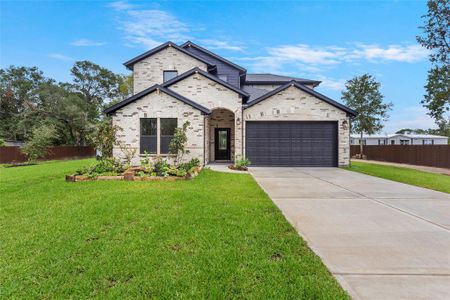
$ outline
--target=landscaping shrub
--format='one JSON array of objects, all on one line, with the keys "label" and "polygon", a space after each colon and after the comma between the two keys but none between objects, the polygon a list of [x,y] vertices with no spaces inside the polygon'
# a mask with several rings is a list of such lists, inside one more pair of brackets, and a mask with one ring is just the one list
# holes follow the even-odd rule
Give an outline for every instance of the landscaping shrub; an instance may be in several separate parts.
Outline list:
[{"label": "landscaping shrub", "polygon": [[33,134],[31,139],[27,141],[25,145],[22,150],[23,153],[27,155],[29,162],[35,162],[37,159],[42,158],[48,153],[47,147],[52,145],[53,140],[57,134],[55,126],[51,125],[47,125],[43,124],[33,129]]},{"label": "landscaping shrub", "polygon": [[197,158],[193,158],[188,162],[179,164],[178,168],[183,170],[187,172],[188,172],[192,169],[200,166],[200,160]]},{"label": "landscaping shrub", "polygon": [[251,163],[251,162],[248,158],[242,157],[240,158],[235,160],[235,166],[239,169],[243,169],[248,167]]}]

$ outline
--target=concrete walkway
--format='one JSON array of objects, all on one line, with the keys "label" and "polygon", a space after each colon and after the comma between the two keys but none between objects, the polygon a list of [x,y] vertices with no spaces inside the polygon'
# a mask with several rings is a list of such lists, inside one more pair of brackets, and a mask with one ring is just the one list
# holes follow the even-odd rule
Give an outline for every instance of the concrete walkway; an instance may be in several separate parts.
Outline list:
[{"label": "concrete walkway", "polygon": [[428,172],[440,174],[449,175],[450,177],[450,169],[446,168],[442,168],[426,166],[416,165],[397,163],[380,161],[370,160],[352,159],[351,161],[366,163],[385,165],[390,166],[394,166],[413,169]]},{"label": "concrete walkway", "polygon": [[249,171],[307,242],[313,251],[319,255],[332,273],[354,299],[450,299],[450,195],[362,174],[335,168],[255,168]]},{"label": "concrete walkway", "polygon": [[233,173],[248,174],[248,171],[243,171],[233,170],[227,167],[231,164],[233,164],[230,162],[228,163],[211,163],[206,165],[205,167],[218,172]]}]

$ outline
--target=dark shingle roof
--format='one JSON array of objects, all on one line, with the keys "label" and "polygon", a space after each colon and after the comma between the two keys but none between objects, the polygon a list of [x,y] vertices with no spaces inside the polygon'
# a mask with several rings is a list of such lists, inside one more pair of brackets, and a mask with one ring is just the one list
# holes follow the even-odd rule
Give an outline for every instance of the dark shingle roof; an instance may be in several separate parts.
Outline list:
[{"label": "dark shingle roof", "polygon": [[336,107],[346,112],[351,115],[356,116],[357,112],[354,110],[325,96],[325,95],[319,93],[314,90],[307,87],[295,81],[291,81],[275,89],[252,101],[248,102],[244,106],[245,108],[250,107],[288,88],[294,86],[299,89],[328,103],[331,105]]},{"label": "dark shingle roof", "polygon": [[269,90],[261,89],[250,86],[243,85],[242,87],[241,85],[241,89],[246,92],[250,95],[248,101],[249,102],[250,102],[264,95],[265,94],[270,92]]},{"label": "dark shingle roof", "polygon": [[246,76],[245,83],[248,84],[283,84],[289,82],[293,80],[299,82],[303,84],[311,84],[315,86],[319,85],[320,81],[294,77],[279,75],[267,73],[262,73],[260,74],[247,74]]},{"label": "dark shingle roof", "polygon": [[144,90],[104,110],[104,114],[110,114],[123,107],[149,94],[150,94],[158,89],[163,92],[197,109],[206,114],[210,114],[211,113],[209,109],[183,96],[158,84],[156,84]]},{"label": "dark shingle roof", "polygon": [[124,64],[128,69],[132,70],[134,64],[141,60],[169,47],[172,47],[204,63],[209,67],[215,66],[208,61],[196,55],[177,45],[170,41],[167,42],[146,52],[124,63]]},{"label": "dark shingle roof", "polygon": [[246,69],[222,57],[190,41],[187,41],[187,42],[181,45],[180,47],[186,48],[191,47],[196,48],[196,49],[205,53],[223,62],[224,63],[229,65],[239,70],[241,74],[246,72]]}]

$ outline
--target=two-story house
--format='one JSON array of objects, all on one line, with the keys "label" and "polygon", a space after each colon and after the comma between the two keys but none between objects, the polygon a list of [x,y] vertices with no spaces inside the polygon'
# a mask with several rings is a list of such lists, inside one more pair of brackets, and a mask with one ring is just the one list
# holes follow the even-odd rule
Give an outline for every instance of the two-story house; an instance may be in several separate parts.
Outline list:
[{"label": "two-story house", "polygon": [[[183,158],[187,160],[196,157],[204,164],[221,161],[231,161],[238,157],[246,156],[256,166],[344,166],[349,164],[350,119],[357,112],[313,90],[321,81],[270,74],[248,74],[244,68],[200,46],[189,41],[181,45],[167,42],[126,62],[124,66],[133,71],[134,85],[134,95],[129,98],[106,109],[105,113],[111,116],[114,124],[123,129],[117,134],[117,140],[128,147],[137,149],[133,163],[139,163],[139,157],[146,151],[153,157],[165,156],[170,159],[169,144],[176,127],[180,127],[189,120],[187,148],[190,153]],[[114,147],[114,156],[119,158],[124,156],[119,147]]]}]

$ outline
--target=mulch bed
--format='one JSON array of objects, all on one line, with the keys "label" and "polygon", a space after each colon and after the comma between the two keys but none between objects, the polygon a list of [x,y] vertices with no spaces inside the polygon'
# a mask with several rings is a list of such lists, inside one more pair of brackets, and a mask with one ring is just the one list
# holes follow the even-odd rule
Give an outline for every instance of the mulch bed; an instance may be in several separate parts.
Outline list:
[{"label": "mulch bed", "polygon": [[246,167],[238,167],[234,165],[229,165],[228,168],[232,170],[241,171],[248,171],[248,168]]},{"label": "mulch bed", "polygon": [[192,173],[188,173],[185,177],[169,176],[146,176],[142,177],[135,174],[134,170],[127,170],[123,175],[113,176],[105,176],[89,177],[85,175],[66,175],[65,181],[68,182],[93,181],[109,181],[113,180],[136,181],[168,181],[187,180],[192,179],[198,175],[202,169],[202,167],[197,167]]}]

